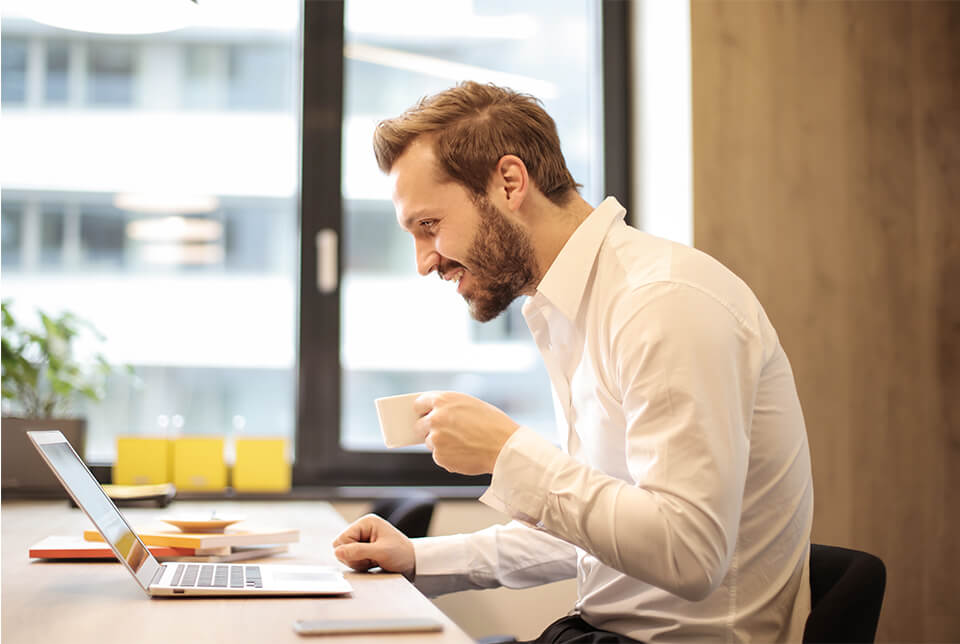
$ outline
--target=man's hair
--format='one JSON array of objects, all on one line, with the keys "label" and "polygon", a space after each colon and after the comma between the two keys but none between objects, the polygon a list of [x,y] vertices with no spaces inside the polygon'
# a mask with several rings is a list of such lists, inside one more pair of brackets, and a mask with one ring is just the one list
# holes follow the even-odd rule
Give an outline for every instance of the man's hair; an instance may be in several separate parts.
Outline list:
[{"label": "man's hair", "polygon": [[381,121],[374,131],[374,150],[378,164],[382,171],[389,173],[396,161],[414,140],[421,135],[430,135],[442,171],[451,179],[463,185],[477,197],[485,196],[489,182],[498,162],[504,155],[513,154],[522,160],[534,184],[548,198],[557,205],[563,205],[580,185],[575,182],[564,160],[555,123],[535,97],[493,85],[467,81],[432,96],[425,97],[398,117]]}]

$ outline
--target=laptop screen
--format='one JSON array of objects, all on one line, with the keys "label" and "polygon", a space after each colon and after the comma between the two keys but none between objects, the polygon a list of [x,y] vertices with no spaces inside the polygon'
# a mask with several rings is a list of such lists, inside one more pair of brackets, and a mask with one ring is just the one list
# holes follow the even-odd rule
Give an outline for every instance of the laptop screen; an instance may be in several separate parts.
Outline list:
[{"label": "laptop screen", "polygon": [[126,522],[114,504],[70,445],[59,431],[27,432],[46,461],[75,501],[85,512],[117,555],[137,578],[143,588],[147,589],[159,564]]}]

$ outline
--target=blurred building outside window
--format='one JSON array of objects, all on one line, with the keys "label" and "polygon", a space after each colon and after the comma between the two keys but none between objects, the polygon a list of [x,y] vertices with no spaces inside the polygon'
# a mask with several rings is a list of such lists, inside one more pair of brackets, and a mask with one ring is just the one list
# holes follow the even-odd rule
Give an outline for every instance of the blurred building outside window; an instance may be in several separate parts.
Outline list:
[{"label": "blurred building outside window", "polygon": [[[296,420],[299,147],[300,5],[296,0],[268,3],[204,0],[202,21],[174,31],[136,36],[100,35],[54,28],[35,22],[13,2],[1,9],[3,55],[0,178],[2,185],[3,294],[24,317],[37,306],[53,313],[67,309],[92,322],[107,337],[107,358],[133,366],[143,386],[115,376],[106,401],[78,409],[88,418],[87,460],[110,463],[117,434],[294,435]],[[345,449],[383,450],[372,400],[379,396],[429,389],[463,390],[499,406],[519,421],[552,437],[555,431],[549,384],[519,310],[519,302],[486,326],[470,320],[465,303],[441,280],[421,278],[415,271],[412,241],[395,223],[387,180],[374,164],[371,133],[378,120],[397,115],[420,98],[466,79],[497,83],[538,96],[557,122],[565,155],[585,198],[596,205],[603,197],[599,3],[588,0],[535,0],[521,5],[491,0],[346,0],[343,105],[343,258],[340,347],[342,383],[340,442]]]},{"label": "blurred building outside window", "polygon": [[87,459],[92,462],[112,462],[117,434],[236,434],[293,436],[295,429],[295,327],[298,262],[297,211],[299,139],[298,99],[300,8],[296,0],[267,3],[204,0],[197,22],[176,31],[139,35],[109,35],[55,28],[31,19],[31,3],[6,2],[1,9],[3,58],[0,181],[2,185],[3,297],[12,299],[21,318],[30,320],[36,307],[55,313],[66,309],[93,323],[107,337],[106,354],[113,363],[133,365],[143,386],[123,375],[113,377],[104,403],[78,405],[88,421]]}]

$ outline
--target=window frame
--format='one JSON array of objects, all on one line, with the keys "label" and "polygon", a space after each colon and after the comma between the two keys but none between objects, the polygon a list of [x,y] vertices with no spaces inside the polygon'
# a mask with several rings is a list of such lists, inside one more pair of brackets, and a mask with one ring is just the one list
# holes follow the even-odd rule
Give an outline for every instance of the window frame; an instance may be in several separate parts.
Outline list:
[{"label": "window frame", "polygon": [[[393,453],[346,450],[340,446],[342,373],[340,361],[340,278],[343,274],[343,200],[341,192],[341,166],[344,66],[344,0],[304,0],[302,33],[301,108],[300,275],[297,334],[299,346],[297,367],[294,486],[417,486],[488,485],[491,477],[452,475],[436,465],[428,453]],[[629,70],[630,4],[621,0],[601,0],[601,57],[603,85],[604,194],[617,196],[623,203],[631,203]],[[327,293],[318,289],[318,236],[327,229],[337,234],[337,287]]]}]

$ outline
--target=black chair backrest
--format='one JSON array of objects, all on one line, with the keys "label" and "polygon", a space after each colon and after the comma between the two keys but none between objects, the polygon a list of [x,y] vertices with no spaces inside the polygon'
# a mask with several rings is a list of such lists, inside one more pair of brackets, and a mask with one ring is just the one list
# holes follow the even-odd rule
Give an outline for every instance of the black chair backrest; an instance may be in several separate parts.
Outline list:
[{"label": "black chair backrest", "polygon": [[811,611],[806,623],[803,638],[804,643],[857,643],[874,641],[885,589],[886,573],[884,564],[878,557],[861,551],[812,543],[810,559]]},{"label": "black chair backrest", "polygon": [[385,519],[410,538],[423,537],[427,535],[434,510],[436,501],[434,496],[424,493],[418,493],[398,498],[385,498],[377,500],[373,505],[371,512]]}]

